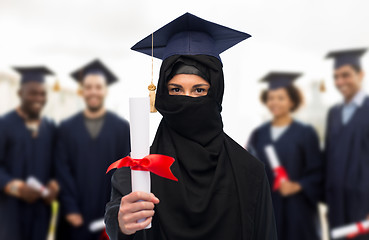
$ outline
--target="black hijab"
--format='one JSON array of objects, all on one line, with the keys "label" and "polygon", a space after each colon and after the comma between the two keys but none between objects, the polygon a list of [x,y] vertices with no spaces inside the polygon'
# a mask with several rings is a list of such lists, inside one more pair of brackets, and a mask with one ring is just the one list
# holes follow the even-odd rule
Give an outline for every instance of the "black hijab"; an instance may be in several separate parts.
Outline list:
[{"label": "black hijab", "polygon": [[[245,212],[245,207],[252,198],[245,201],[240,195],[235,172],[230,159],[235,154],[234,161],[239,168],[242,164],[236,163],[244,157],[249,157],[244,150],[239,148],[223,131],[223,125],[221,115],[221,107],[224,90],[224,80],[221,62],[217,58],[204,55],[188,56],[171,56],[163,62],[160,72],[156,102],[156,108],[163,116],[150,152],[173,156],[176,160],[171,168],[174,174],[179,180],[178,182],[171,181],[152,174],[152,192],[162,201],[156,206],[157,210],[153,222],[151,233],[152,239],[174,239],[178,240],[191,239],[249,239],[251,223],[247,224],[246,215],[254,211]],[[210,84],[210,88],[207,96],[200,97],[176,96],[169,95],[167,85],[173,69],[178,63],[193,66],[206,75]],[[227,145],[232,145],[231,155]],[[242,151],[241,155],[234,152],[238,151]],[[252,204],[246,207],[252,208]]]}]

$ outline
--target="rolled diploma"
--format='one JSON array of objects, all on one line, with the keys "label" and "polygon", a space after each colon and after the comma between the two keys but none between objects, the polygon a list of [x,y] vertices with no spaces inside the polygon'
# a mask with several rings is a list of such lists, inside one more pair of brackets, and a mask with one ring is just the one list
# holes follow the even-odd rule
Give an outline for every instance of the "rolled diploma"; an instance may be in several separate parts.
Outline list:
[{"label": "rolled diploma", "polygon": [[[149,96],[144,98],[130,98],[129,102],[130,110],[130,129],[131,151],[131,157],[134,159],[141,159],[148,155],[150,151],[149,140],[149,123],[150,103]],[[151,192],[150,185],[151,184],[150,173],[149,171],[131,170],[132,192],[139,191],[150,193]],[[151,228],[151,222],[146,228],[146,229]],[[137,222],[145,221],[145,219],[141,219]]]},{"label": "rolled diploma", "polygon": [[27,185],[35,190],[40,192],[43,197],[47,197],[49,194],[49,192],[47,188],[36,178],[32,176],[30,176],[29,178],[28,176],[26,183]]},{"label": "rolled diploma", "polygon": [[[359,232],[359,230],[357,226],[357,223],[354,223],[349,225],[333,229],[331,233],[332,234],[332,238],[335,239],[345,237],[351,234],[354,234]],[[366,221],[362,221],[361,223],[364,228],[365,229],[369,229],[369,220],[364,220]]]},{"label": "rolled diploma", "polygon": [[105,226],[104,219],[102,218],[103,219],[99,219],[94,221],[90,223],[89,228],[90,232],[96,232],[104,230]]},{"label": "rolled diploma", "polygon": [[272,169],[274,169],[280,167],[281,165],[275,150],[273,146],[271,145],[267,145],[265,148],[265,152],[267,156],[268,161]]}]

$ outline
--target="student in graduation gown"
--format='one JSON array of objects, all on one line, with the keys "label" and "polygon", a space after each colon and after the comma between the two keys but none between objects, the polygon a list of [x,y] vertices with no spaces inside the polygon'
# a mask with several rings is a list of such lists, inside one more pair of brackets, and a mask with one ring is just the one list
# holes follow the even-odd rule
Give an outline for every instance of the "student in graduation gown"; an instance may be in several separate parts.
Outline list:
[{"label": "student in graduation gown", "polygon": [[271,185],[275,181],[273,171],[269,163],[268,157],[265,152],[265,147],[269,145],[273,146],[280,162],[289,176],[289,180],[282,182],[281,186],[272,192],[272,196],[279,239],[288,240],[316,240],[320,239],[320,231],[317,205],[322,195],[322,183],[323,161],[318,138],[316,133],[313,127],[295,120],[292,116],[292,112],[298,109],[302,101],[302,93],[293,85],[293,81],[298,78],[300,74],[285,72],[272,72],[261,80],[269,83],[269,88],[262,93],[261,97],[262,101],[267,107],[273,116],[272,120],[265,123],[253,131],[248,143],[248,147],[249,151],[257,156],[260,160],[266,164],[267,174]]},{"label": "student in graduation gown", "polygon": [[107,167],[113,162],[130,153],[129,125],[126,120],[105,109],[104,104],[108,85],[118,80],[111,71],[99,60],[95,60],[71,74],[74,78],[80,82],[82,93],[86,106],[85,110],[63,121],[58,130],[57,158],[58,170],[58,175],[61,185],[62,218],[66,220],[59,229],[59,239],[69,239],[97,240],[102,235],[102,231],[92,232],[88,228],[93,221],[103,219],[105,206],[110,197],[110,176],[105,175]]},{"label": "student in graduation gown", "polygon": [[[222,63],[218,54],[249,37],[249,35],[209,22],[187,13],[155,32],[154,32],[154,56],[163,60],[161,67],[156,98],[156,108],[163,117],[151,148],[151,153],[163,154],[176,158],[171,168],[174,175],[178,178],[178,182],[151,175],[152,194],[131,191],[130,170],[125,168],[118,169],[112,177],[112,197],[106,208],[105,222],[109,239],[157,239],[170,240],[231,239],[235,240],[246,239],[276,239],[276,231],[268,181],[262,164],[224,133],[221,112],[224,84]],[[132,49],[151,55],[151,35],[135,45]],[[151,229],[143,230],[151,221],[152,225]],[[146,218],[145,222],[137,223],[140,218]]]},{"label": "student in graduation gown", "polygon": [[[336,87],[343,97],[343,102],[332,107],[328,113],[326,139],[325,151],[326,163],[326,176],[325,180],[326,194],[326,201],[328,205],[328,214],[330,229],[369,218],[369,98],[362,88],[364,73],[361,67],[360,61],[360,57],[365,53],[366,49],[356,49],[352,50],[338,51],[329,53],[328,57],[334,58],[334,78]],[[369,239],[369,234],[355,238],[358,239]]]},{"label": "student in graduation gown", "polygon": [[[51,201],[55,200],[58,192],[58,183],[53,179],[54,160],[55,126],[53,122],[41,116],[41,112],[46,102],[46,88],[44,82],[44,76],[52,73],[46,67],[23,67],[14,69],[21,74],[21,85],[18,94],[20,98],[20,106],[16,109],[4,115],[0,121],[0,239],[23,240],[33,240],[46,239],[49,225],[50,215],[50,205]],[[43,197],[41,193],[28,186],[26,182],[29,177],[34,177],[49,189],[49,196]]]}]

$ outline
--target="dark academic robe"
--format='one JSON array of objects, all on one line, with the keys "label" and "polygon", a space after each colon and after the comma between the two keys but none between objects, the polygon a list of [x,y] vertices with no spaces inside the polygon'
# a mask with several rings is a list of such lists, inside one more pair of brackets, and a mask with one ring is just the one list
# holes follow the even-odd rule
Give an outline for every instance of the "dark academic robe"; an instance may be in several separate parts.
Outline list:
[{"label": "dark academic robe", "polygon": [[[104,122],[99,134],[95,139],[92,139],[85,125],[83,113],[79,113],[62,122],[58,130],[57,156],[58,176],[61,186],[61,191],[60,198],[62,209],[62,225],[59,230],[59,239],[74,240],[72,239],[95,240],[99,239],[101,232],[91,233],[88,228],[92,221],[103,219],[104,215],[105,204],[109,201],[110,195],[110,184],[111,174],[105,174],[109,165],[115,161],[128,155],[130,150],[129,125],[127,121],[108,111],[105,116]],[[73,227],[64,221],[65,216],[70,213],[77,213],[82,214],[84,222],[83,226],[78,228]]]},{"label": "dark academic robe", "polygon": [[[333,228],[366,219],[369,214],[369,97],[366,98],[362,106],[357,109],[347,124],[343,125],[341,116],[343,105],[337,105],[331,109],[328,116],[326,140],[326,149],[325,153],[326,159],[326,177],[325,181],[326,193],[326,201],[329,208],[328,212],[330,227]],[[356,238],[358,239],[369,239],[369,234]]]},{"label": "dark academic robe", "polygon": [[289,240],[311,240],[320,239],[320,234],[317,204],[322,194],[322,179],[323,163],[317,135],[312,127],[294,121],[276,141],[271,140],[271,123],[264,124],[254,131],[249,141],[248,145],[249,151],[256,155],[260,160],[266,164],[266,170],[270,184],[274,183],[274,176],[264,150],[265,146],[271,144],[273,145],[278,156],[280,163],[286,170],[291,181],[297,181],[302,187],[302,191],[294,195],[287,197],[283,197],[278,191],[272,192],[272,197],[277,227],[278,239]]},{"label": "dark academic robe", "polygon": [[15,179],[20,179],[25,181],[29,176],[33,176],[46,185],[53,176],[54,159],[53,155],[55,135],[55,125],[50,121],[44,118],[41,121],[37,138],[33,138],[30,131],[26,127],[24,120],[15,111],[11,111],[0,120],[0,218],[0,239],[23,240],[39,240],[46,239],[50,217],[50,205],[45,204],[42,198],[33,204],[29,204],[23,201],[5,194],[3,190],[7,183]]}]

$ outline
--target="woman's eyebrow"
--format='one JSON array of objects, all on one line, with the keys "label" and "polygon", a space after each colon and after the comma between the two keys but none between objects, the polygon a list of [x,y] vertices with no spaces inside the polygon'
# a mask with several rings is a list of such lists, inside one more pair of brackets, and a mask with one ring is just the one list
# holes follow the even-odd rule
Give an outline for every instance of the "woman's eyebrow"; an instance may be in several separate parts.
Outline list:
[{"label": "woman's eyebrow", "polygon": [[171,83],[169,83],[168,86],[173,86],[178,88],[182,88],[182,86],[177,84]]},{"label": "woman's eyebrow", "polygon": [[206,87],[211,85],[207,84],[197,84],[192,87],[194,88],[202,87],[206,86]]}]

